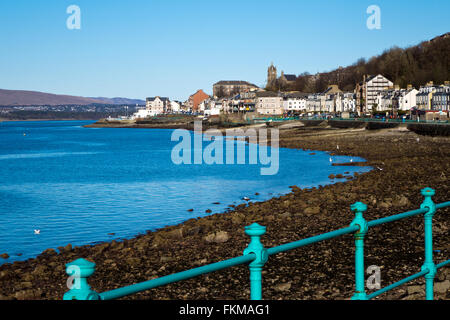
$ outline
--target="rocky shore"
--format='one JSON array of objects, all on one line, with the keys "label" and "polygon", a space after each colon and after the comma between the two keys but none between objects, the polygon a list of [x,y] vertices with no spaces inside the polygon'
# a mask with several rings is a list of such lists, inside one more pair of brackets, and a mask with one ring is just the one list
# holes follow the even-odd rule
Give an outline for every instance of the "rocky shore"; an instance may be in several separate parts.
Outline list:
[{"label": "rocky shore", "polygon": [[[450,187],[450,138],[419,136],[415,133],[399,129],[390,129],[371,131],[356,129],[347,130],[289,126],[280,131],[280,147],[330,151],[335,154],[363,157],[374,167],[373,171],[333,185],[305,190],[292,186],[292,193],[263,202],[237,206],[228,212],[199,219],[192,219],[182,224],[147,233],[125,241],[78,247],[68,246],[47,250],[36,258],[21,262],[7,263],[0,267],[0,299],[60,299],[67,290],[66,283],[65,264],[79,258],[86,258],[97,263],[95,274],[88,279],[93,290],[102,292],[241,255],[249,240],[243,231],[246,225],[257,222],[267,227],[267,233],[261,240],[267,248],[348,226],[354,217],[349,206],[358,200],[366,203],[369,208],[364,218],[371,220],[418,208],[423,200],[419,190],[425,187],[436,188],[435,203],[449,201]],[[352,296],[354,288],[354,244],[352,234],[270,257],[263,271],[263,298],[268,299],[347,299]],[[375,265],[381,267],[381,279],[383,287],[420,271],[424,256],[424,243],[423,218],[419,216],[370,229],[366,239],[366,266]],[[249,299],[249,267],[240,266],[130,296],[124,299]],[[450,258],[449,229],[450,209],[442,209],[434,216],[434,234],[435,262],[442,262]],[[398,299],[417,300],[424,299],[424,279],[419,279],[383,295],[378,299]],[[435,286],[436,299],[450,299],[450,267],[438,270]]]}]

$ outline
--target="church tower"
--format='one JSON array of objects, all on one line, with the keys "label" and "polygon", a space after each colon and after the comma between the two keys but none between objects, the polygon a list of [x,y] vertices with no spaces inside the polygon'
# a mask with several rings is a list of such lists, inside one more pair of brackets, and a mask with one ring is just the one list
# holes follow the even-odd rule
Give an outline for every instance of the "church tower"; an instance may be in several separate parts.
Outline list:
[{"label": "church tower", "polygon": [[274,86],[276,82],[277,78],[277,71],[276,67],[272,63],[270,67],[268,69],[267,83],[267,87],[269,87],[269,88]]}]

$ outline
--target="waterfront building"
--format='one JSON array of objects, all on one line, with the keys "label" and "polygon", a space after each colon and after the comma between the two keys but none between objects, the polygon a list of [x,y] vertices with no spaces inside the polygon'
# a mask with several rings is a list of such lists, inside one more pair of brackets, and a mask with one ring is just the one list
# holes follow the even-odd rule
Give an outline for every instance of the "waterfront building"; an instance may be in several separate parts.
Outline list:
[{"label": "waterfront building", "polygon": [[417,103],[417,102],[416,98],[419,91],[411,86],[409,85],[407,89],[402,89],[399,98],[398,106],[399,104],[399,110],[404,111],[408,111],[416,107]]},{"label": "waterfront building", "polygon": [[401,111],[408,111],[416,107],[417,103],[417,95],[419,92],[418,90],[409,85],[407,89],[398,89],[400,88],[386,90],[382,91],[377,94],[377,101],[374,107],[378,111],[394,111],[392,112]]},{"label": "waterfront building", "polygon": [[204,100],[209,99],[209,95],[207,95],[204,91],[200,89],[195,93],[190,96],[186,103],[186,104],[190,111],[194,112],[198,112],[199,106]]},{"label": "waterfront building", "polygon": [[374,76],[368,76],[364,75],[363,81],[357,84],[355,90],[356,96],[357,110],[359,114],[364,114],[368,113],[372,111],[373,107],[377,102],[377,97],[379,92],[395,87],[394,86],[393,82],[389,80],[381,74]]},{"label": "waterfront building", "polygon": [[151,110],[145,107],[137,110],[131,117],[131,119],[135,120],[136,119],[143,119],[148,118],[153,116],[155,115],[151,113]]},{"label": "waterfront building", "polygon": [[169,98],[156,96],[157,97],[151,97],[146,99],[146,105],[147,113],[151,116],[153,116],[166,113],[168,110],[170,101]]},{"label": "waterfront building", "polygon": [[337,111],[338,112],[356,112],[356,105],[355,94],[351,92],[347,92],[342,94],[342,100],[341,98],[338,104]]},{"label": "waterfront building", "polygon": [[321,99],[320,110],[321,112],[332,113],[337,113],[339,108],[338,106],[341,102],[342,98],[342,92],[338,87],[338,85],[330,85],[324,92],[319,95]]},{"label": "waterfront building", "polygon": [[418,94],[417,92],[416,98],[417,108],[421,110],[432,110],[432,100],[433,96],[437,89],[437,87],[433,85],[432,81],[425,86],[420,87]]},{"label": "waterfront building", "polygon": [[181,109],[182,103],[178,101],[170,101],[170,107],[169,109],[171,113],[177,113],[181,112]]},{"label": "waterfront building", "polygon": [[432,97],[431,106],[432,110],[445,111],[449,111],[450,109],[450,86],[448,85],[443,85],[438,87],[437,87],[435,92]]},{"label": "waterfront building", "polygon": [[259,114],[270,115],[283,115],[283,97],[279,94],[275,92],[267,91],[263,91],[265,92],[260,92],[256,93],[256,110]]},{"label": "waterfront building", "polygon": [[293,92],[295,93],[289,93],[284,96],[283,103],[283,108],[284,112],[298,112],[305,111],[306,109],[306,105],[308,94],[297,92]]},{"label": "waterfront building", "polygon": [[208,100],[207,101],[206,108],[204,111],[204,115],[207,116],[215,116],[220,115],[220,114],[223,110],[223,106],[222,102],[217,100],[210,99]]}]

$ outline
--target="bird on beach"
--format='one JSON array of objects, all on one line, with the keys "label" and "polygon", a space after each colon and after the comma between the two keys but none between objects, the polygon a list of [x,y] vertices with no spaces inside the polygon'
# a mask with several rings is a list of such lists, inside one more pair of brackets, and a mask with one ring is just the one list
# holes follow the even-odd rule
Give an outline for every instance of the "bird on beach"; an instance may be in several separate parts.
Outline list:
[{"label": "bird on beach", "polygon": [[39,235],[40,234],[40,230],[36,230],[35,228],[34,233],[35,235]]},{"label": "bird on beach", "polygon": [[337,150],[341,149],[340,148],[338,144],[337,146]]}]

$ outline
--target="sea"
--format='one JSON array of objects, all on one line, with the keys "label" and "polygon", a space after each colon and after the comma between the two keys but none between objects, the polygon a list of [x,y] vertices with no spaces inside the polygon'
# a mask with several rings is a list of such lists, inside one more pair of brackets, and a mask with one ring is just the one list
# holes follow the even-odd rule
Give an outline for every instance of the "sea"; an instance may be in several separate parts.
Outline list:
[{"label": "sea", "polygon": [[[346,179],[329,179],[330,174],[361,173],[370,171],[371,167],[343,166],[332,166],[332,163],[360,162],[365,159],[343,156],[331,156],[328,152],[278,148],[279,160],[277,175],[261,175],[261,168],[268,165],[247,163],[241,164],[178,164],[173,161],[173,148],[181,142],[172,140],[174,129],[139,129],[85,128],[91,121],[25,121],[0,123],[0,254],[8,253],[9,259],[0,259],[0,264],[33,258],[49,248],[55,249],[68,244],[79,246],[129,238],[188,220],[217,213],[226,213],[230,206],[251,202],[263,201],[289,193],[293,185],[304,188],[341,182]],[[248,149],[250,145],[244,141],[236,143],[237,147]],[[203,149],[212,142],[203,142]],[[193,142],[195,133],[189,133]]]}]

